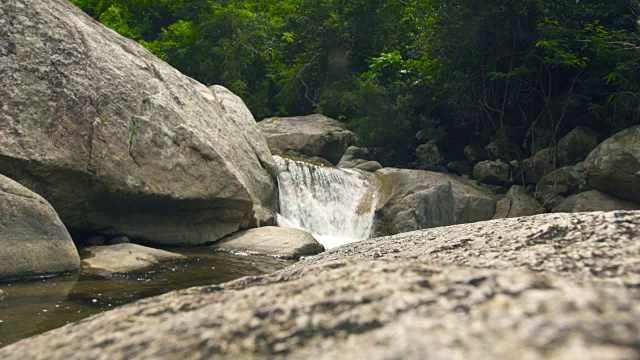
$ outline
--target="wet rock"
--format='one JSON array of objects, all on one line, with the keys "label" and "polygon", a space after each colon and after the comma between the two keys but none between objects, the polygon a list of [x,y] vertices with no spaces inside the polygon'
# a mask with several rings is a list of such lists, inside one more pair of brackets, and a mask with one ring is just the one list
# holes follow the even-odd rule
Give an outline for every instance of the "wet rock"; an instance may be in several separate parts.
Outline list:
[{"label": "wet rock", "polygon": [[581,212],[607,211],[622,210],[640,210],[640,205],[632,202],[622,200],[602,192],[595,190],[593,190],[568,197],[563,201],[553,208],[553,212],[568,212],[566,213]]},{"label": "wet rock", "polygon": [[67,230],[51,205],[44,199],[11,179],[0,175],[0,280],[5,279],[58,273],[77,270],[80,265],[80,258],[72,240]]},{"label": "wet rock", "polygon": [[524,174],[525,182],[528,184],[533,184],[537,183],[546,175],[556,170],[555,159],[555,148],[548,148],[538,152],[530,158],[523,160],[521,164]]},{"label": "wet rock", "polygon": [[294,358],[419,359],[460,358],[489,359],[516,357],[538,359],[611,358],[634,359],[640,356],[637,346],[640,336],[640,294],[634,288],[638,273],[636,240],[639,234],[640,213],[552,214],[425,230],[350,244],[305,260],[276,274],[244,278],[227,284],[182,290],[128,305],[0,349],[0,357],[7,358],[19,353],[22,359],[192,358]]},{"label": "wet rock", "polygon": [[84,272],[103,275],[132,273],[141,271],[162,262],[180,260],[187,258],[183,255],[130,243],[121,243],[114,245],[89,247],[85,248],[92,256],[82,260],[82,267]]},{"label": "wet rock", "polygon": [[129,238],[125,236],[120,236],[110,239],[108,242],[109,245],[124,244],[129,243],[131,242]]},{"label": "wet rock", "polygon": [[355,169],[357,169],[369,172],[374,172],[383,168],[381,164],[375,161],[368,161],[359,165],[355,166]]},{"label": "wet rock", "polygon": [[498,186],[508,186],[511,184],[510,171],[509,165],[500,160],[495,161],[483,161],[475,165],[473,173],[475,179],[486,184]]},{"label": "wet rock", "polygon": [[263,227],[259,228],[236,233],[215,243],[214,248],[222,251],[236,253],[240,252],[261,255],[273,256],[286,259],[298,259],[303,256],[314,255],[324,251],[324,247],[310,234],[302,230],[292,228],[280,227]]},{"label": "wet rock", "polygon": [[585,160],[592,150],[596,148],[600,142],[601,138],[600,134],[593,130],[585,127],[577,127],[570,132],[558,142],[557,151],[558,166],[563,167],[574,165]]},{"label": "wet rock", "polygon": [[271,150],[276,154],[288,150],[293,150],[310,157],[317,156],[328,160],[333,164],[337,164],[347,148],[358,143],[358,138],[353,132],[346,130],[339,121],[320,115],[316,114],[307,116],[266,119],[258,123],[258,127],[264,135]]},{"label": "wet rock", "polygon": [[262,220],[256,205],[275,213],[275,183],[272,174],[262,166],[273,162],[265,140],[256,138],[256,125],[248,118],[239,123],[229,101],[219,102],[209,88],[181,74],[140,45],[103,26],[66,0],[26,0],[18,2],[1,1],[0,49],[18,43],[20,50],[0,60],[0,73],[12,76],[0,76],[0,98],[3,104],[0,113],[0,171],[48,200],[68,227],[85,231],[96,231],[109,235],[120,234],[166,244],[200,244],[212,241]]},{"label": "wet rock", "polygon": [[599,190],[624,200],[640,203],[640,124],[618,133],[606,140],[590,153],[584,164],[589,184],[594,189]]},{"label": "wet rock", "polygon": [[545,213],[545,209],[538,203],[534,197],[527,193],[524,187],[516,185],[512,187],[507,194],[507,197],[510,201],[510,209],[507,217],[511,218],[518,217],[535,215]]}]

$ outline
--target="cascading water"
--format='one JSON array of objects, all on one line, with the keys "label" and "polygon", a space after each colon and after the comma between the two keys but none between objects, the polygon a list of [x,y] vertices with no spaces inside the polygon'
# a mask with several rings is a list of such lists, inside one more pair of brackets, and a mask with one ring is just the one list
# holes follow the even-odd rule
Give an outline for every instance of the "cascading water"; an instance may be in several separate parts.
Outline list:
[{"label": "cascading water", "polygon": [[279,226],[298,228],[313,234],[316,239],[328,249],[349,243],[369,238],[373,222],[375,205],[375,193],[372,189],[370,176],[357,170],[332,168],[313,165],[305,162],[283,158],[275,156],[279,171],[279,197],[280,213],[277,218]]}]

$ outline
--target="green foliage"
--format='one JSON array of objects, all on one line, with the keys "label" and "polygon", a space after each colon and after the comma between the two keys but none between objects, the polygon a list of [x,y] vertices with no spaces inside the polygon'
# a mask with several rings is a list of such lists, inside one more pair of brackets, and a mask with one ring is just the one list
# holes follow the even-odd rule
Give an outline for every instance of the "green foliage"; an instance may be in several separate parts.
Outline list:
[{"label": "green foliage", "polygon": [[548,128],[554,140],[575,125],[586,125],[605,132],[638,123],[640,108],[640,39],[637,22],[640,6],[633,0],[395,0],[70,0],[89,14],[122,35],[135,39],[155,54],[184,73],[206,84],[221,84],[242,97],[257,118],[321,112],[345,122],[371,145],[391,148],[406,159],[412,152],[417,131],[431,139],[451,139],[469,143],[489,134],[494,138],[510,139],[533,149],[535,129]]}]

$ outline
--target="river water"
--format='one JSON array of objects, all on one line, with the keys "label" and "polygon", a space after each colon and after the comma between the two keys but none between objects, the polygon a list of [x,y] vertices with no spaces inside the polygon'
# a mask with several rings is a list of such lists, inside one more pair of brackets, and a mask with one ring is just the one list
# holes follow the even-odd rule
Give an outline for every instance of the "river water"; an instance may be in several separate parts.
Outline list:
[{"label": "river water", "polygon": [[272,273],[292,264],[294,262],[267,257],[238,256],[217,252],[206,246],[190,248],[171,248],[166,250],[186,255],[190,258],[184,261],[159,265],[137,275],[117,275],[109,278],[80,274],[68,275],[10,283],[0,283],[0,347],[30,336],[38,334],[116,307],[141,299],[185,288],[223,283],[243,277]]}]

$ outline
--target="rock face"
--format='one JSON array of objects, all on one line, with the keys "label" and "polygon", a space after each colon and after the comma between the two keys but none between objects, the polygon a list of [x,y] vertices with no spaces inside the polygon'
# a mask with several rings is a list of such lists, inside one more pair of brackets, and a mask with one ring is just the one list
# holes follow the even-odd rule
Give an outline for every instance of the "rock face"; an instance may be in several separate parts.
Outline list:
[{"label": "rock face", "polygon": [[80,265],[80,259],[77,251],[69,234],[53,208],[41,197],[8,178],[0,175],[0,280],[4,279],[57,273],[77,270]]},{"label": "rock face", "polygon": [[258,127],[264,135],[269,146],[273,153],[278,154],[291,150],[309,157],[317,156],[326,159],[336,165],[347,148],[358,143],[357,136],[352,132],[343,128],[341,123],[336,120],[316,114],[308,116],[266,119],[258,123]]},{"label": "rock face", "polygon": [[474,178],[479,181],[486,184],[500,186],[507,186],[511,183],[509,165],[500,160],[494,161],[483,161],[475,165],[473,172]]},{"label": "rock face", "polygon": [[640,210],[640,205],[619,199],[602,192],[596,190],[585,192],[575,195],[569,197],[553,208],[553,212],[586,212],[603,211],[626,210]]},{"label": "rock face", "polygon": [[376,172],[374,175],[380,186],[374,226],[374,236],[381,236],[433,227],[488,220],[495,214],[496,198],[491,193],[472,183],[454,176],[424,171],[386,168]]},{"label": "rock face", "polygon": [[593,189],[602,191],[615,196],[621,199],[640,203],[640,125],[638,125],[618,133],[606,140],[595,149],[591,153],[585,161],[585,169],[589,183]]},{"label": "rock face", "polygon": [[159,263],[167,261],[184,260],[186,256],[135,244],[125,243],[106,246],[99,246],[84,248],[93,256],[82,260],[83,272],[102,274],[123,274],[141,271]]},{"label": "rock face", "polygon": [[507,197],[510,201],[510,209],[507,217],[511,218],[515,217],[530,216],[545,213],[545,209],[530,195],[526,191],[524,187],[515,185],[507,192]]},{"label": "rock face", "polygon": [[600,141],[601,135],[594,130],[584,127],[577,127],[566,135],[558,142],[557,151],[557,155],[558,165],[561,167],[570,166],[583,161],[590,154],[592,150],[596,148]]},{"label": "rock face", "polygon": [[1,358],[48,359],[242,358],[401,359],[512,359],[635,359],[639,357],[640,321],[637,263],[640,213],[600,213],[596,214],[554,214],[427,230],[347,245],[306,260],[273,275],[244,278],[224,285],[195,288],[140,301],[11,345],[0,350]]},{"label": "rock face", "polygon": [[68,227],[95,230],[105,234],[119,234],[154,242],[172,244],[199,244],[220,238],[252,223],[270,221],[261,214],[275,212],[274,182],[269,170],[268,148],[256,138],[257,131],[247,118],[240,122],[238,112],[226,111],[206,87],[181,74],[137,44],[102,26],[65,0],[21,0],[0,3],[3,24],[0,28],[0,81],[0,171],[41,195],[50,202]]},{"label": "rock face", "polygon": [[274,256],[286,259],[298,259],[303,256],[310,255],[315,255],[324,251],[324,247],[310,234],[302,230],[291,228],[269,226],[240,232],[234,234],[215,243],[214,248],[222,251],[231,252],[241,252],[262,255]]}]

